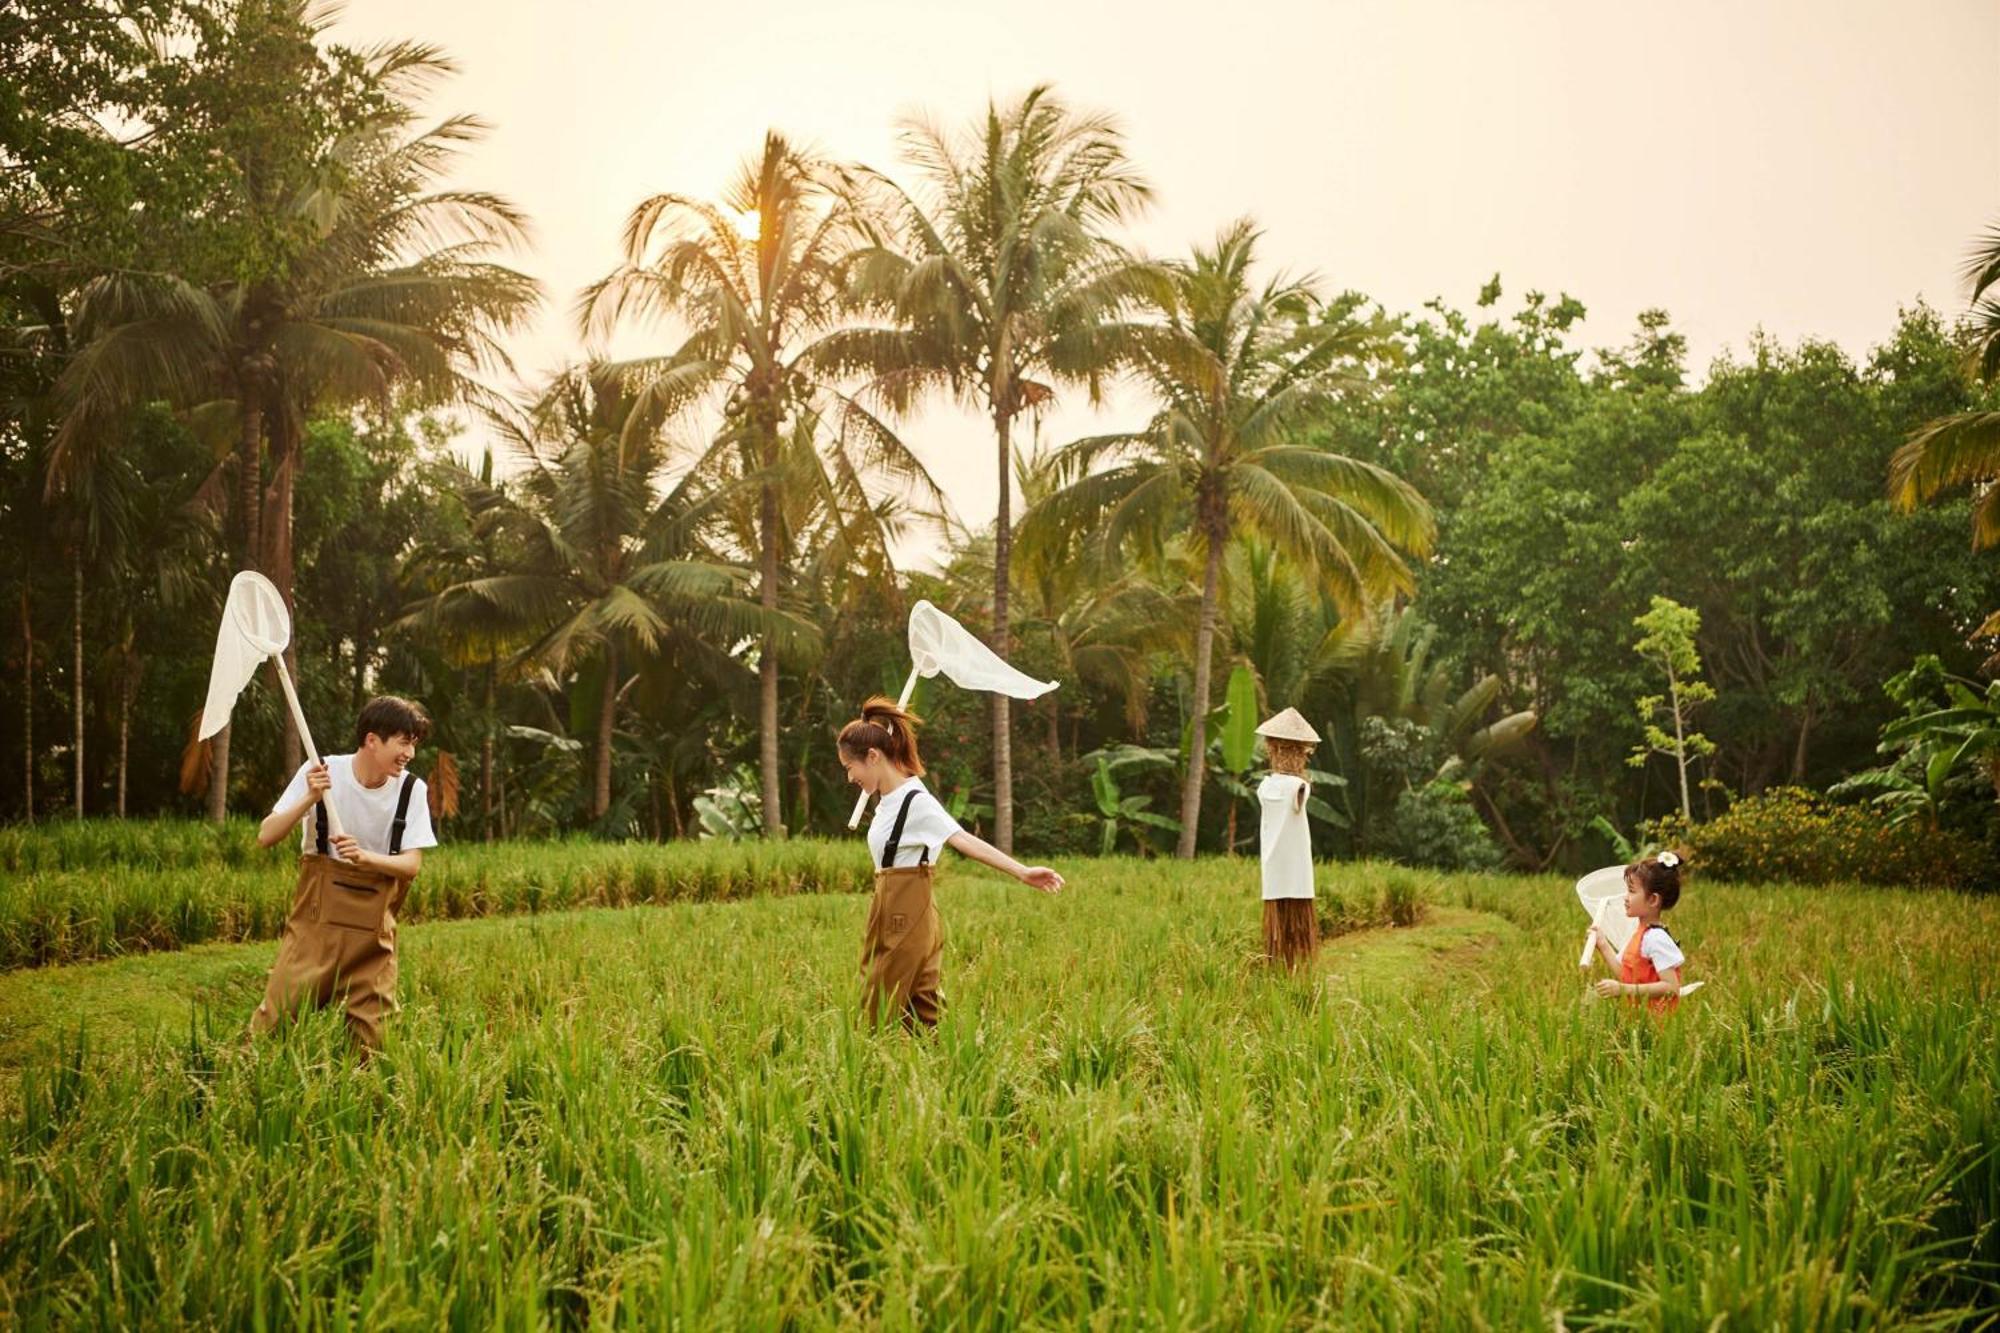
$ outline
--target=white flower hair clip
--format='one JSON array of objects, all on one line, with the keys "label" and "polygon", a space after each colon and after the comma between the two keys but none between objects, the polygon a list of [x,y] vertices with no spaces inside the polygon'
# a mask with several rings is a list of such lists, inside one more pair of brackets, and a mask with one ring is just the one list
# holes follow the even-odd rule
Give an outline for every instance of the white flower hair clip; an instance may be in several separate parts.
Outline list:
[{"label": "white flower hair clip", "polygon": [[1676,852],[1669,850],[1660,853],[1657,858],[1658,863],[1662,866],[1669,869],[1675,868],[1681,863],[1681,859]]}]

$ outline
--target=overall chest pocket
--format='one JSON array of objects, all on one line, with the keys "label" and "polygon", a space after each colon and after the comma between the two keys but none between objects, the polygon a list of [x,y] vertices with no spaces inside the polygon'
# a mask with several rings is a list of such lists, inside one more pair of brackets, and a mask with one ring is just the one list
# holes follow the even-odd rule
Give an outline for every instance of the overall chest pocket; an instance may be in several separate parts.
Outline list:
[{"label": "overall chest pocket", "polygon": [[334,873],[324,881],[320,899],[320,919],[322,924],[377,933],[382,927],[390,896],[388,883]]}]

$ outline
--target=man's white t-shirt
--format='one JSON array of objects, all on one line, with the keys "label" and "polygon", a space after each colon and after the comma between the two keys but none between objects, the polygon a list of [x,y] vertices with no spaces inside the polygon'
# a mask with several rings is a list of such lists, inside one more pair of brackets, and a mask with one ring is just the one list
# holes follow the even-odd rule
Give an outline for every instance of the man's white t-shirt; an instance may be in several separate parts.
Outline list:
[{"label": "man's white t-shirt", "polygon": [[920,778],[912,777],[903,784],[880,798],[866,836],[873,864],[881,869],[883,855],[896,819],[906,800],[914,792],[898,845],[895,863],[898,867],[915,866],[921,863],[937,865],[943,845],[963,828],[925,787]]},{"label": "man's white t-shirt", "polygon": [[1261,808],[1262,899],[1266,900],[1289,899],[1310,899],[1314,897],[1314,873],[1307,815],[1304,807],[1308,784],[1305,779],[1293,775],[1271,774],[1262,780],[1256,792]]},{"label": "man's white t-shirt", "polygon": [[[402,779],[394,774],[375,788],[365,788],[353,777],[353,755],[331,755],[324,758],[331,782],[330,792],[344,832],[354,837],[365,850],[384,855],[390,854],[390,835]],[[401,848],[404,852],[438,846],[428,809],[426,784],[418,777],[414,779]],[[310,759],[300,768],[273,807],[273,813],[289,808],[308,795],[307,776],[311,766]],[[316,813],[309,809],[300,822],[302,853],[316,850]]]},{"label": "man's white t-shirt", "polygon": [[1640,945],[1641,956],[1650,961],[1659,974],[1683,966],[1685,960],[1683,952],[1664,927],[1656,927],[1644,930]]}]

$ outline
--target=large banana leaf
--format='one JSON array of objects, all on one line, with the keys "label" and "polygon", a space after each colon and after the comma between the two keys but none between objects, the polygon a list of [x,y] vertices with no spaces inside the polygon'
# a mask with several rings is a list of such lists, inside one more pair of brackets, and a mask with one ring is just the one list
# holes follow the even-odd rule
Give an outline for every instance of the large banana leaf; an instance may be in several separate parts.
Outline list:
[{"label": "large banana leaf", "polygon": [[1257,701],[1256,686],[1253,674],[1247,666],[1237,665],[1232,672],[1227,691],[1227,715],[1221,730],[1222,752],[1225,767],[1233,774],[1242,774],[1250,768],[1255,754]]}]

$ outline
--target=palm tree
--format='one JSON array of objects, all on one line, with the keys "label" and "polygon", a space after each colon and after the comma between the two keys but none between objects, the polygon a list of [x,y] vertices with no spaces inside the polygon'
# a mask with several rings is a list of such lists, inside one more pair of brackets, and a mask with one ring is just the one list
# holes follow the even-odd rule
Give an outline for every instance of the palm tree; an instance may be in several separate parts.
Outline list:
[{"label": "palm tree", "polygon": [[[821,428],[814,416],[793,431],[782,461],[787,610],[825,628],[822,662],[846,665],[844,657],[861,647],[858,640],[902,619],[905,595],[891,556],[894,544],[920,529],[942,530],[943,514],[871,483],[840,432]],[[828,737],[825,691],[833,686],[826,672],[817,670],[804,673],[786,731],[797,739],[785,761],[795,765],[795,805],[799,827],[811,827],[812,792],[826,776],[826,765],[812,766],[819,738]],[[732,506],[731,530],[742,535],[754,530],[747,488],[740,503]],[[827,809],[839,806],[839,784],[834,784]],[[733,544],[748,550],[739,536]]]},{"label": "palm tree", "polygon": [[[1952,486],[1970,483],[1976,490],[1972,516],[1974,549],[1985,549],[2000,543],[2000,487],[1989,484],[2000,479],[2000,410],[1971,410],[1948,415],[1926,424],[1892,455],[1887,486],[1894,507],[1908,513]],[[1974,338],[1974,368],[1979,380],[1990,384],[2000,379],[2000,224],[1995,224],[1977,244],[1965,267]],[[1993,613],[1973,637],[2000,633],[2000,612]]]},{"label": "palm tree", "polygon": [[489,843],[497,837],[496,758],[500,685],[519,678],[519,653],[527,645],[523,631],[504,622],[485,601],[473,596],[440,596],[448,590],[479,580],[504,576],[526,566],[525,554],[505,547],[508,525],[503,489],[494,483],[492,449],[486,449],[476,477],[447,464],[440,492],[452,502],[433,511],[433,519],[404,556],[399,577],[411,607],[395,626],[438,653],[451,667],[479,673],[482,689],[480,710],[481,750],[479,770],[481,835]]},{"label": "palm tree", "polygon": [[480,575],[452,584],[411,609],[408,626],[487,619],[495,634],[522,633],[528,640],[514,664],[540,666],[559,676],[588,661],[599,675],[589,816],[600,820],[610,808],[615,719],[629,662],[660,653],[670,640],[717,658],[725,653],[712,645],[755,634],[789,649],[812,638],[812,628],[739,597],[743,573],[712,558],[698,537],[718,498],[689,473],[661,495],[670,451],[657,418],[644,415],[661,400],[621,368],[597,362],[560,373],[523,418],[505,414],[495,420],[525,466],[504,488],[492,488],[467,475],[460,483],[476,519],[516,563],[510,572]]},{"label": "palm tree", "polygon": [[1356,364],[1374,336],[1368,327],[1344,318],[1325,318],[1311,282],[1276,278],[1257,288],[1251,282],[1258,231],[1245,220],[1223,231],[1214,246],[1173,267],[1173,288],[1158,332],[1143,338],[1139,370],[1160,402],[1144,430],[1080,439],[1063,452],[1067,486],[1049,501],[1041,518],[1059,528],[1095,530],[1109,547],[1140,536],[1157,542],[1168,529],[1184,523],[1203,560],[1188,763],[1182,792],[1180,857],[1193,856],[1200,811],[1222,563],[1231,538],[1239,531],[1255,532],[1310,572],[1345,615],[1356,615],[1388,595],[1410,592],[1414,581],[1399,552],[1427,554],[1436,531],[1430,508],[1411,486],[1376,465],[1293,442],[1297,431],[1365,381]]},{"label": "palm tree", "polygon": [[[211,282],[176,274],[115,272],[97,277],[80,292],[75,314],[79,345],[56,386],[64,417],[55,444],[57,483],[74,477],[123,416],[142,403],[165,400],[202,424],[226,423],[234,436],[235,530],[241,562],[265,572],[290,600],[292,583],[291,518],[302,421],[317,409],[366,401],[386,404],[399,388],[427,401],[476,400],[484,396],[474,376],[508,368],[497,337],[522,325],[540,300],[537,283],[493,259],[525,238],[525,221],[506,199],[487,193],[437,188],[465,147],[484,135],[484,123],[461,115],[420,130],[413,100],[426,85],[454,68],[433,48],[399,43],[371,54],[364,82],[381,95],[352,111],[345,129],[312,147],[306,161],[268,162],[255,136],[237,139],[243,218],[280,236],[305,238],[295,250],[273,253],[264,265]],[[210,813],[220,818],[227,778],[227,731],[217,738]],[[290,23],[315,40],[328,19],[302,4],[292,4]],[[298,746],[286,718],[288,751]],[[272,458],[268,490],[263,459]]]},{"label": "palm tree", "polygon": [[[1182,579],[1128,560],[1124,551],[1105,549],[1090,533],[1024,521],[1017,538],[1015,578],[1021,638],[1045,640],[1056,660],[1056,676],[1095,686],[1116,698],[1134,735],[1143,735],[1150,692],[1150,664],[1162,655],[1186,656],[1193,598],[1181,595]],[[1062,488],[1059,455],[1039,449],[1019,460],[1017,482],[1030,514]],[[1061,691],[1045,696],[1051,756],[1060,757]],[[973,542],[963,548],[970,564],[982,564],[990,582],[991,542]]]},{"label": "palm tree", "polygon": [[[942,496],[916,457],[879,420],[837,389],[815,356],[816,341],[843,321],[841,266],[857,241],[850,214],[828,186],[832,168],[771,131],[759,156],[746,162],[718,204],[670,193],[641,202],[627,221],[624,264],[584,293],[580,313],[587,333],[604,337],[623,320],[677,321],[688,334],[672,352],[627,363],[643,379],[644,410],[671,418],[720,397],[724,424],[707,462],[755,485],[757,513],[744,545],[758,555],[760,605],[775,625],[790,554],[802,530],[786,521],[803,517],[786,491],[801,484],[818,491],[835,471],[848,503],[868,512],[871,481],[913,484],[942,504]],[[767,832],[780,837],[779,645],[767,638],[759,651],[761,780]],[[838,456],[825,467],[797,465],[830,430]]]},{"label": "palm tree", "polygon": [[[865,173],[864,215],[879,209],[888,220],[855,265],[856,292],[898,327],[854,331],[829,343],[828,359],[846,367],[877,370],[872,391],[896,410],[906,410],[921,397],[940,390],[982,410],[993,425],[997,451],[998,499],[994,530],[991,645],[1003,656],[1009,651],[1013,527],[1011,509],[1014,422],[1051,401],[1058,382],[1082,383],[1096,401],[1107,378],[1131,355],[1131,337],[1121,313],[1159,283],[1159,271],[1132,258],[1100,234],[1148,202],[1150,189],[1126,156],[1123,133],[1109,116],[1073,112],[1044,85],[1004,109],[990,103],[984,116],[955,135],[921,118],[902,125],[903,156],[922,176],[921,194],[913,196],[879,173]],[[992,695],[996,843],[1010,851],[1013,831],[1010,699]]]}]

